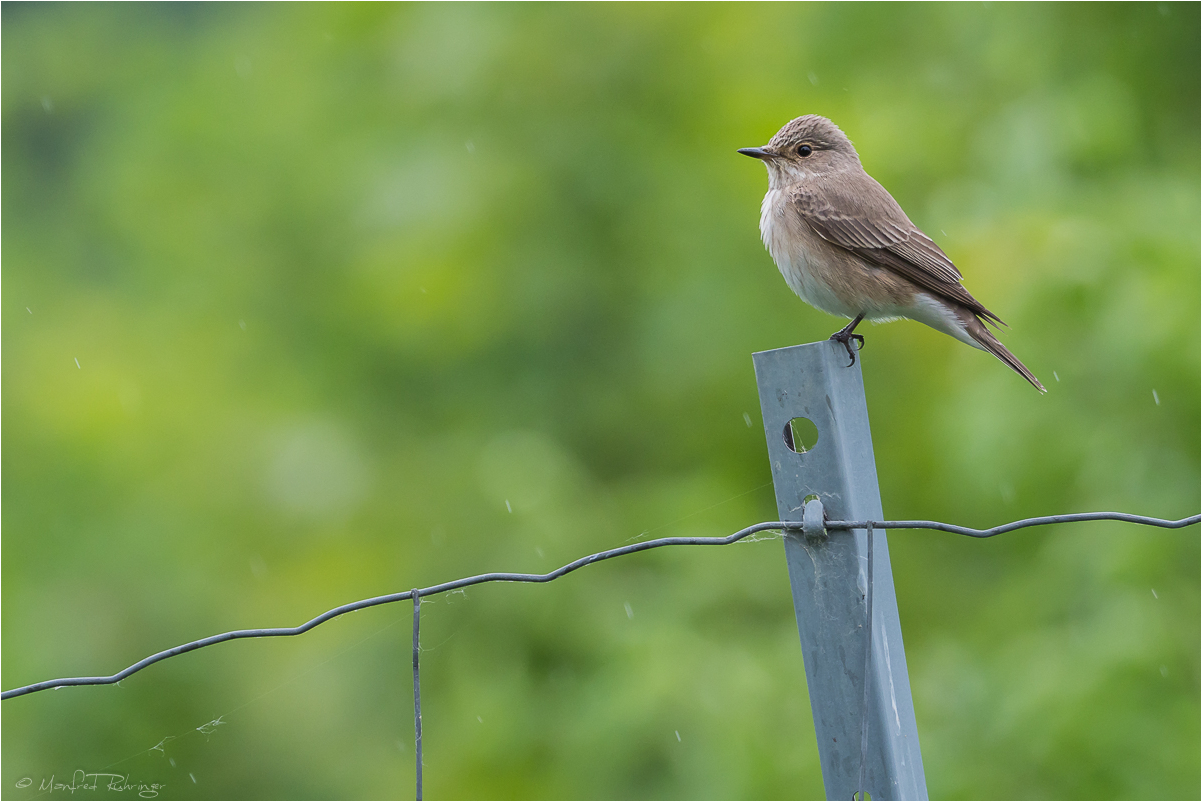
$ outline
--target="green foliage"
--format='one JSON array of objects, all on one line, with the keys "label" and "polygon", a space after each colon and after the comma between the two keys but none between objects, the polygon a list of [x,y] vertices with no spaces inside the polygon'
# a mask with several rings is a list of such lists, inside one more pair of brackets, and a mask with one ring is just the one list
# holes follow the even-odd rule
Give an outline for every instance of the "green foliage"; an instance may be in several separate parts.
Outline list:
[{"label": "green foliage", "polygon": [[[868,329],[864,365],[885,514],[986,526],[1034,514],[1109,509],[1176,518],[1199,511],[1199,7],[1195,5],[5,5],[3,11],[3,688],[66,675],[111,673],[160,648],[234,628],[296,624],[342,602],[491,570],[542,570],[643,535],[718,535],[776,516],[749,353],[824,338],[843,323],[806,307],[786,289],[757,236],[764,168],[736,154],[803,112],[829,115],[855,140],[867,167],[964,270],[967,287],[1013,326],[1002,338],[1050,388],[1043,397],[993,359],[912,322]],[[430,600],[423,609],[426,783],[431,798],[807,798],[823,793],[782,550],[774,542],[650,553],[586,569],[550,586],[488,586]],[[932,532],[889,535],[928,782],[934,798],[1196,798],[1199,794],[1199,530],[1164,532],[1101,523],[1019,533],[981,543]],[[113,687],[51,691],[4,702],[2,794],[33,797],[42,779],[85,769],[167,784],[162,798],[396,798],[413,782],[407,605],[362,612],[293,640],[230,643],[164,663]]]}]

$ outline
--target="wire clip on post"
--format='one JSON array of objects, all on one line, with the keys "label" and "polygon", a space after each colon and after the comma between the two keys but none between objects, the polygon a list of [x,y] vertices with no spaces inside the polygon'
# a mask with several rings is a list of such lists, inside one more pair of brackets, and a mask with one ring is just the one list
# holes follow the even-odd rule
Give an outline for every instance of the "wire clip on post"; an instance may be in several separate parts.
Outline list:
[{"label": "wire clip on post", "polygon": [[825,516],[825,511],[819,498],[812,498],[804,504],[801,531],[806,538],[823,538],[827,536]]},{"label": "wire clip on post", "polygon": [[[827,798],[926,799],[927,794],[885,532],[866,523],[883,519],[860,365],[847,366],[846,352],[838,342],[828,341],[753,354],[779,516],[795,528],[785,535],[785,549]],[[869,554],[875,562],[873,602],[869,604]],[[811,442],[798,441],[809,430]]]}]

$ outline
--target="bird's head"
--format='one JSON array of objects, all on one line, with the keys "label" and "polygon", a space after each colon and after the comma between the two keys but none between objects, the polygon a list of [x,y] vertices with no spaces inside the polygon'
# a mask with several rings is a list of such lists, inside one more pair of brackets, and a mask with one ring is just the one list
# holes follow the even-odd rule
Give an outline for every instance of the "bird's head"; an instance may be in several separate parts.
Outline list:
[{"label": "bird's head", "polygon": [[739,153],[763,160],[768,170],[770,183],[773,188],[789,185],[813,176],[822,175],[852,166],[860,167],[859,157],[847,136],[829,119],[816,115],[806,115],[793,120],[782,127],[764,147],[739,149]]}]

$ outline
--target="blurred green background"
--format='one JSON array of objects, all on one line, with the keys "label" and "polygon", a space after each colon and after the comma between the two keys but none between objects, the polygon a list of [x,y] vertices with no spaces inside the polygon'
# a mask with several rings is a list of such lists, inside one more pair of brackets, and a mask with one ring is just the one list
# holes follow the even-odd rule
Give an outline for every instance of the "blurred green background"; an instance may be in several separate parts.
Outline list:
[{"label": "blurred green background", "polygon": [[[966,287],[1013,326],[1002,339],[1050,388],[1042,397],[997,361],[911,321],[868,328],[863,363],[885,514],[987,526],[1030,515],[1108,509],[1176,518],[1199,512],[1199,5],[3,5],[3,688],[61,676],[109,674],[161,648],[235,628],[295,625],[339,603],[492,570],[539,571],[642,537],[722,534],[776,516],[750,353],[824,338],[842,324],[794,298],[758,240],[764,167],[737,154],[804,112],[831,116],[856,143],[866,167],[964,270]],[[823,794],[782,546],[770,539],[719,549],[666,549],[589,568],[548,586],[491,585],[429,600],[423,610],[426,793],[431,798],[806,798]],[[1199,794],[1199,533],[1102,524],[1025,531],[984,543],[928,531],[889,535],[927,777],[932,798],[1197,798]],[[46,692],[3,702],[3,796],[34,799],[42,782],[83,768],[165,785],[160,798],[405,798],[413,788],[408,605],[359,612],[295,639],[229,643],[157,665],[117,686]]]}]

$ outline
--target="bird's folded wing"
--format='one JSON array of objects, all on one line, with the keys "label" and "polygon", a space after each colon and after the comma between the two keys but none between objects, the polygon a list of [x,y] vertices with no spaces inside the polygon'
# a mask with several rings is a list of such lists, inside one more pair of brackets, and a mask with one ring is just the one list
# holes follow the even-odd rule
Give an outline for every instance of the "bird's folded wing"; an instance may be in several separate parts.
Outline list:
[{"label": "bird's folded wing", "polygon": [[962,305],[992,322],[1002,322],[967,292],[960,283],[961,274],[952,262],[934,242],[912,223],[889,193],[866,173],[854,192],[843,190],[833,182],[826,184],[821,195],[807,188],[795,189],[791,196],[793,206],[814,231],[826,241],[853,252],[871,262],[901,275],[929,292]]}]

